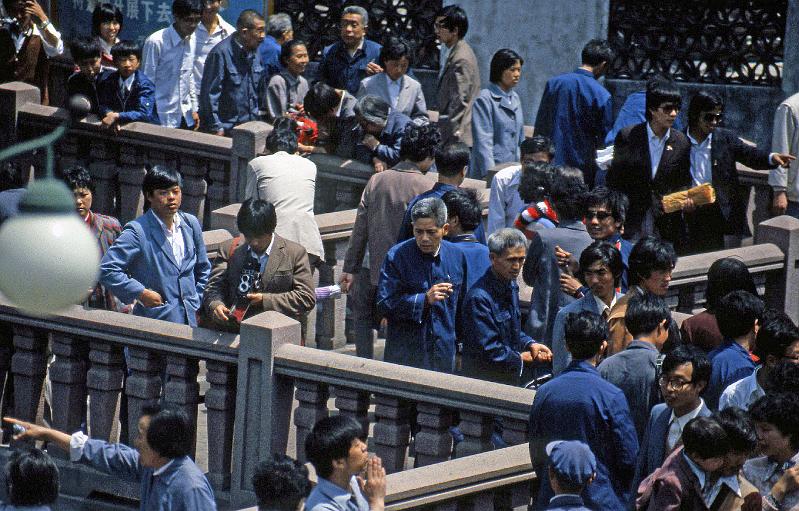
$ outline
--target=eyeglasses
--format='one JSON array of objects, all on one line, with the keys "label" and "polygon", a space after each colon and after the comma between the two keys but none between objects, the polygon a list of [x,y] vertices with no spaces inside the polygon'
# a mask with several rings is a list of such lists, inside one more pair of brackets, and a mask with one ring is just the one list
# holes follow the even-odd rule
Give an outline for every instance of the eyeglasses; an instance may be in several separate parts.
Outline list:
[{"label": "eyeglasses", "polygon": [[714,121],[717,122],[721,122],[723,118],[723,114],[721,113],[708,112],[703,114],[702,113],[701,118],[704,122],[709,123]]},{"label": "eyeglasses", "polygon": [[585,213],[585,220],[591,220],[596,217],[600,222],[610,217],[612,217],[612,213],[607,211],[592,211],[590,210]]},{"label": "eyeglasses", "polygon": [[666,389],[670,389],[674,391],[680,391],[688,385],[692,383],[692,381],[687,381],[679,379],[670,379],[664,376],[661,376],[658,381],[660,386]]},{"label": "eyeglasses", "polygon": [[681,105],[677,103],[664,103],[657,108],[662,111],[668,113],[672,111],[677,111],[678,113],[681,109]]}]

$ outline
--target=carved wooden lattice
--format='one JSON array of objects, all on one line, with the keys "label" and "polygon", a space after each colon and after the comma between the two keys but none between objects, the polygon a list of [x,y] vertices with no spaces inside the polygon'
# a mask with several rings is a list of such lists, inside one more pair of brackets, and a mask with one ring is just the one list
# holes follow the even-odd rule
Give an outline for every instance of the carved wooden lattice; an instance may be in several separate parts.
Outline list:
[{"label": "carved wooden lattice", "polygon": [[[415,46],[414,67],[432,69],[438,69],[438,50],[433,27],[435,13],[442,7],[442,0],[364,0],[356,3],[366,9],[369,14],[368,38],[382,43],[387,36],[396,35],[402,37]],[[338,40],[339,36],[339,21],[344,2],[333,0],[275,0],[275,11],[288,13],[293,21],[295,37],[307,42],[312,61],[320,59],[324,47]]]},{"label": "carved wooden lattice", "polygon": [[661,0],[654,2],[643,0],[610,0],[609,40],[617,54],[608,76],[615,78],[644,79],[654,74],[670,74],[675,80],[695,82],[771,86],[779,86],[781,81],[788,0],[715,0],[705,1]]}]

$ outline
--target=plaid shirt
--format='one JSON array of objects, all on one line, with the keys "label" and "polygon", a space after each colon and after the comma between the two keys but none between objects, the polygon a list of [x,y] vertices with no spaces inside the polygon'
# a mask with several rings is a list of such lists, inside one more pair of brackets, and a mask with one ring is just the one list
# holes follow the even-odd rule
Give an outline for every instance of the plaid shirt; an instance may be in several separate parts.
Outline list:
[{"label": "plaid shirt", "polygon": [[[96,213],[90,211],[85,221],[96,237],[101,251],[101,257],[104,255],[120,234],[122,229],[120,223],[116,218]],[[117,311],[123,311],[123,304],[107,290],[103,286],[98,283],[84,302],[88,307]]]}]

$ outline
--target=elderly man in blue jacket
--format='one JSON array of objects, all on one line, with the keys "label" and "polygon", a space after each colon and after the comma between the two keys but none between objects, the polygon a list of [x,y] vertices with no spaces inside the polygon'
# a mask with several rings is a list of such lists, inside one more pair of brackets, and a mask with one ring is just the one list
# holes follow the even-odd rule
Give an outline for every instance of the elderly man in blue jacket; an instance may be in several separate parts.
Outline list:
[{"label": "elderly man in blue jacket", "polygon": [[544,345],[536,342],[521,330],[517,279],[522,269],[526,252],[526,239],[518,229],[504,228],[489,236],[488,247],[491,266],[469,291],[463,310],[464,325],[460,339],[463,343],[463,375],[511,385],[518,385],[524,367],[537,361],[550,362],[552,352]]},{"label": "elderly man in blue jacket", "polygon": [[144,195],[151,205],[148,212],[127,224],[120,235],[101,260],[99,282],[124,303],[136,302],[133,314],[197,327],[196,314],[201,305],[203,292],[209,279],[211,267],[202,237],[202,229],[196,217],[179,210],[182,199],[182,178],[176,170],[154,165],[145,176],[142,186]]},{"label": "elderly man in blue jacket", "polygon": [[453,373],[455,364],[456,327],[466,290],[467,264],[463,252],[454,244],[442,239],[448,233],[447,210],[443,200],[429,197],[420,201],[412,208],[414,239],[399,243],[390,249],[381,268],[377,296],[378,312],[388,320],[384,361],[441,372]]}]

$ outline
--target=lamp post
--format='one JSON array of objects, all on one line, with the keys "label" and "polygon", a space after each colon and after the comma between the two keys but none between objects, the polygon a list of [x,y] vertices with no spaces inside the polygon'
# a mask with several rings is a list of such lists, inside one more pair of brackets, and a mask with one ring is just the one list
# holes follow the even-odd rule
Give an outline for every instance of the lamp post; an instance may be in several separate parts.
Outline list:
[{"label": "lamp post", "polygon": [[20,213],[5,222],[0,229],[0,290],[15,306],[30,313],[43,314],[56,312],[83,300],[96,282],[101,251],[95,238],[86,224],[76,213],[73,195],[66,185],[54,178],[55,144],[68,131],[72,118],[83,118],[89,110],[89,101],[83,96],[73,96],[70,100],[71,117],[51,132],[38,138],[19,143],[0,151],[0,162],[8,161],[30,151],[46,149],[46,177],[31,183],[20,204]]}]

